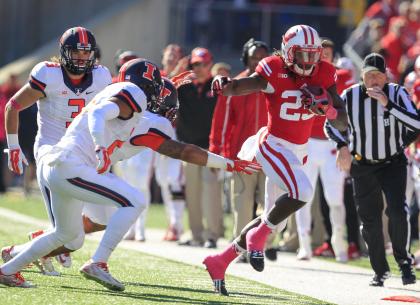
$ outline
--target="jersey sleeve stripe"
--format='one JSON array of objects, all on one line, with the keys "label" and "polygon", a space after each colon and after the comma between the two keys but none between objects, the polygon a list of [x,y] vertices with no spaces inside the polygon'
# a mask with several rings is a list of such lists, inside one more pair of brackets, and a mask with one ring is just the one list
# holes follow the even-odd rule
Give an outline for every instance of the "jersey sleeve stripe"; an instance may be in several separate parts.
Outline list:
[{"label": "jersey sleeve stripe", "polygon": [[155,128],[150,128],[148,132],[149,133],[157,134],[158,135],[166,139],[171,139],[171,137],[167,135],[163,132]]},{"label": "jersey sleeve stripe", "polygon": [[262,61],[260,61],[259,65],[260,65],[264,72],[268,77],[271,75],[271,70],[268,66],[264,61],[263,59]]},{"label": "jersey sleeve stripe", "polygon": [[155,151],[168,139],[166,135],[162,133],[161,134],[152,132],[151,133],[150,128],[148,132],[149,133],[137,135],[131,138],[130,140],[130,144],[134,146],[142,146],[147,147]]},{"label": "jersey sleeve stripe", "polygon": [[272,72],[272,71],[270,67],[267,63],[265,59],[262,60],[263,64],[266,68],[270,75]]},{"label": "jersey sleeve stripe", "polygon": [[29,82],[30,85],[33,89],[41,91],[45,96],[45,92],[44,91],[46,87],[46,84],[36,79],[35,77],[31,76]]},{"label": "jersey sleeve stripe", "polygon": [[113,96],[120,99],[126,103],[136,112],[142,112],[142,110],[140,106],[135,102],[135,100],[130,93],[126,90],[122,89],[120,92]]}]

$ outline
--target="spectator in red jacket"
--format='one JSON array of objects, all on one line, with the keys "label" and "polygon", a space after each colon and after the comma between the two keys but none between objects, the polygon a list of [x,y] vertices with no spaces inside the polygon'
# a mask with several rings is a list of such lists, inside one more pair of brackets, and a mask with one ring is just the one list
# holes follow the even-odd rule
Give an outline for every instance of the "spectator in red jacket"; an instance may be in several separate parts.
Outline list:
[{"label": "spectator in red jacket", "polygon": [[398,82],[400,76],[400,72],[398,68],[400,63],[400,60],[403,54],[407,51],[408,47],[405,45],[401,35],[406,27],[406,21],[402,20],[398,20],[393,23],[385,37],[382,38],[381,43],[382,48],[385,50],[385,57],[387,65],[391,72],[395,77]]},{"label": "spectator in red jacket", "polygon": [[[210,151],[235,159],[244,141],[249,137],[257,133],[260,128],[267,125],[267,112],[265,109],[265,99],[262,92],[241,96],[235,96],[227,97],[220,95],[214,112],[210,137]],[[264,193],[265,177],[262,172],[258,174],[248,175],[234,175],[232,185],[232,201],[234,217],[234,229],[233,236],[238,236],[243,227],[252,220],[254,203],[256,201],[263,204],[264,200]],[[242,57],[246,70],[239,74],[236,78],[246,77],[254,73],[259,61],[265,57],[269,56],[269,48],[264,42],[251,39],[244,45]]]}]

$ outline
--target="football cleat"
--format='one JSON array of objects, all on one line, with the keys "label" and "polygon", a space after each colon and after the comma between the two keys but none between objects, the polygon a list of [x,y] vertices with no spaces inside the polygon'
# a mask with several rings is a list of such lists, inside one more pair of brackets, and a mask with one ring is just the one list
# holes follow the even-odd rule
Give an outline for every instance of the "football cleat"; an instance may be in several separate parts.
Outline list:
[{"label": "football cleat", "polygon": [[400,270],[402,277],[402,281],[403,285],[414,284],[416,283],[416,277],[415,272],[412,267],[410,263],[400,264]]},{"label": "football cleat", "polygon": [[335,255],[331,245],[327,242],[324,242],[321,246],[317,247],[313,252],[313,256],[331,257],[335,257]]},{"label": "football cleat", "polygon": [[9,246],[1,249],[1,256],[4,263],[6,263],[12,259],[11,252],[13,250],[14,246]]},{"label": "football cleat", "polygon": [[[33,262],[34,265],[39,269],[42,274],[49,276],[58,276],[61,274],[57,271],[56,271],[53,265],[51,257],[43,257]],[[32,240],[39,236],[43,234],[45,232],[42,230],[37,230],[39,231],[30,232],[28,235],[29,240]]]},{"label": "football cleat", "polygon": [[180,235],[175,227],[171,226],[167,229],[167,230],[163,239],[163,240],[168,241],[178,241],[180,236]]},{"label": "football cleat", "polygon": [[264,261],[264,252],[259,250],[252,250],[248,252],[248,257],[250,265],[251,265],[256,271],[261,272],[263,271],[265,266]]},{"label": "football cleat", "polygon": [[222,295],[227,296],[229,295],[226,289],[224,280],[226,268],[227,268],[226,264],[221,260],[219,256],[215,255],[209,255],[211,256],[207,256],[204,260],[203,263],[206,267],[206,269],[210,276],[213,282],[214,288],[214,292],[219,294]]},{"label": "football cleat", "polygon": [[107,263],[101,262],[96,263],[89,261],[83,265],[79,271],[86,279],[95,281],[100,284],[109,289],[115,291],[125,291],[125,286],[110,274],[108,268]]},{"label": "football cleat", "polygon": [[35,287],[31,283],[26,281],[20,273],[20,272],[10,275],[6,275],[1,272],[1,269],[0,272],[0,284],[11,287],[28,288]]},{"label": "football cleat", "polygon": [[385,272],[385,273],[381,275],[375,274],[371,281],[370,280],[369,286],[378,287],[383,287],[384,285],[384,281],[390,277],[390,273],[389,272]]},{"label": "football cleat", "polygon": [[348,258],[351,259],[357,259],[361,257],[360,251],[359,250],[357,246],[354,242],[350,242],[348,246]]},{"label": "football cleat", "polygon": [[55,258],[60,265],[65,268],[70,268],[72,264],[72,260],[70,254],[71,253],[63,253],[56,256],[55,257]]}]

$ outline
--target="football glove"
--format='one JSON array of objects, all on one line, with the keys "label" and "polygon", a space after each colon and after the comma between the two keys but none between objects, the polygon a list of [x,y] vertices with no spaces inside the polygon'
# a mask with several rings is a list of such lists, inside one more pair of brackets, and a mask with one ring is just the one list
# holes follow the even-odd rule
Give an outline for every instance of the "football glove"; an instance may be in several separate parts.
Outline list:
[{"label": "football glove", "polygon": [[320,94],[316,95],[309,90],[306,84],[299,89],[303,94],[302,102],[305,108],[309,110],[312,113],[316,115],[322,115],[322,116],[326,115],[328,119],[335,119],[337,116],[337,112],[330,101],[327,91],[323,87]]},{"label": "football glove", "polygon": [[196,76],[194,72],[190,70],[183,72],[171,78],[171,80],[174,84],[177,90],[178,89],[182,86],[192,83],[196,78]]},{"label": "football glove", "polygon": [[216,75],[213,79],[212,81],[211,88],[212,95],[217,94],[218,94],[222,91],[224,87],[232,81],[229,77],[222,76],[220,75]]},{"label": "football glove", "polygon": [[261,170],[261,165],[256,162],[243,160],[228,160],[227,166],[226,170],[229,172],[241,172],[251,175],[249,174],[255,173]]},{"label": "football glove", "polygon": [[7,151],[8,155],[8,166],[10,170],[16,174],[21,175],[23,174],[23,165],[24,163],[27,167],[28,166],[28,162],[23,153],[19,145],[11,145]]},{"label": "football glove", "polygon": [[110,159],[109,154],[106,148],[101,146],[96,146],[95,150],[96,154],[96,159],[97,157],[98,163],[96,169],[96,171],[100,174],[107,172],[109,169],[111,164],[111,160]]}]

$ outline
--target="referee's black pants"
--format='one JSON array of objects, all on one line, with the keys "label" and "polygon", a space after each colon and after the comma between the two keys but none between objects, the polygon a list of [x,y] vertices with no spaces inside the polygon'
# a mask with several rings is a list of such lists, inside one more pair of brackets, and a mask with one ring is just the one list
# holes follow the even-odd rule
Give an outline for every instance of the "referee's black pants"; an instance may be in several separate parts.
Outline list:
[{"label": "referee's black pants", "polygon": [[402,154],[391,161],[372,165],[370,164],[361,164],[354,160],[350,172],[353,179],[355,200],[357,206],[357,210],[362,223],[362,235],[367,244],[370,262],[372,267],[376,274],[381,275],[390,270],[386,258],[382,225],[382,220],[383,202],[382,191],[385,195],[387,206],[385,212],[389,219],[388,229],[392,243],[394,257],[399,265],[404,263],[411,262],[411,256],[409,252],[410,232],[409,228],[408,207],[406,203],[405,196],[407,173],[407,161],[404,155]]}]

